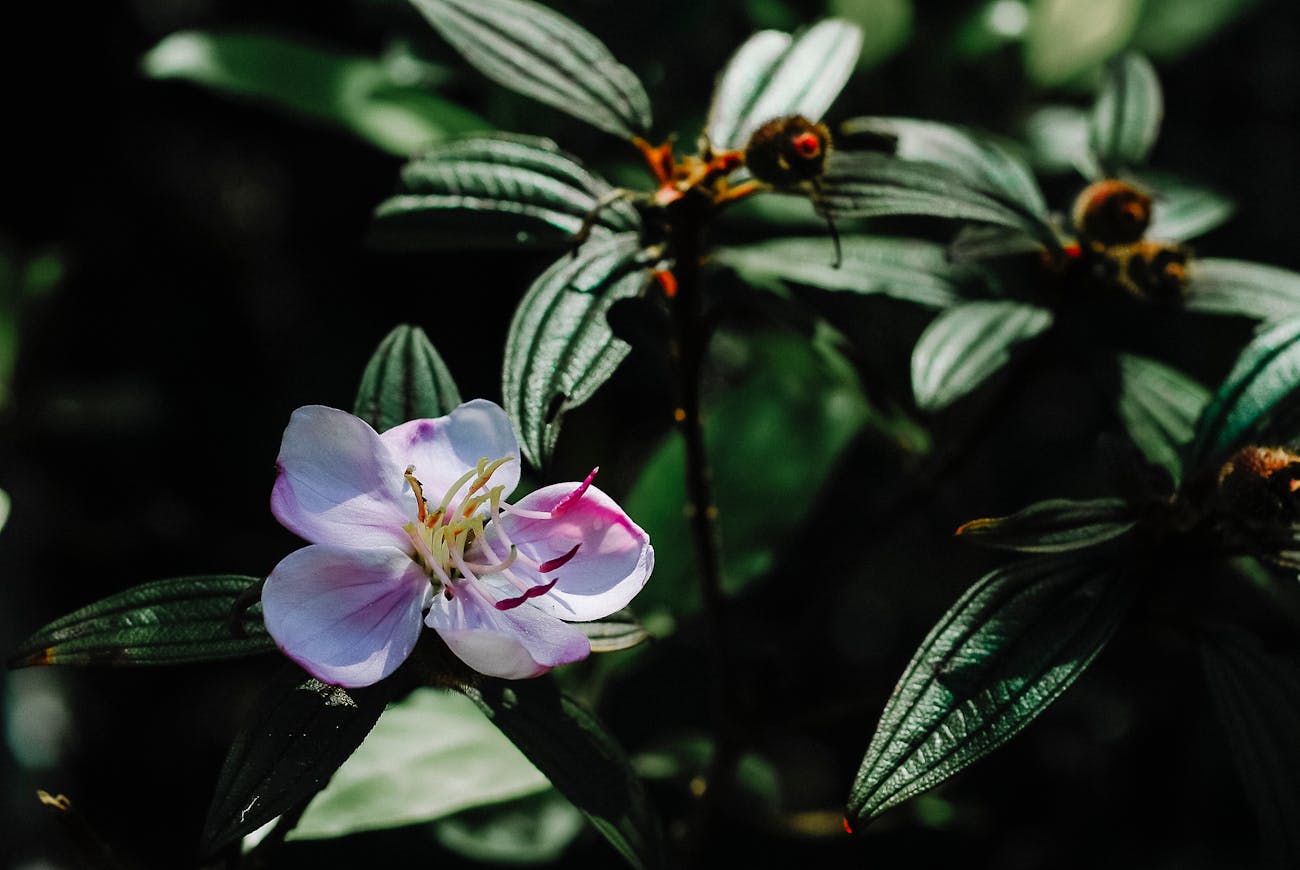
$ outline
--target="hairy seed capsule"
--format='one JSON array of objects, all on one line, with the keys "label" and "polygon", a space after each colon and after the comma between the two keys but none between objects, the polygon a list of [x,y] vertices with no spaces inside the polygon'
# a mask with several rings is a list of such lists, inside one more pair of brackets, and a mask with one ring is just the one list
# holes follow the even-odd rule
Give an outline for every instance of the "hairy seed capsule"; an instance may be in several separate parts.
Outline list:
[{"label": "hairy seed capsule", "polygon": [[813,180],[822,175],[831,145],[830,131],[825,125],[812,122],[801,116],[790,116],[769,121],[754,131],[745,149],[745,162],[753,176],[759,180],[778,187],[786,187]]},{"label": "hairy seed capsule", "polygon": [[1141,240],[1151,221],[1151,196],[1130,184],[1116,180],[1103,180],[1089,185],[1076,199],[1072,215],[1075,228],[1083,242],[1105,246],[1136,243]]}]

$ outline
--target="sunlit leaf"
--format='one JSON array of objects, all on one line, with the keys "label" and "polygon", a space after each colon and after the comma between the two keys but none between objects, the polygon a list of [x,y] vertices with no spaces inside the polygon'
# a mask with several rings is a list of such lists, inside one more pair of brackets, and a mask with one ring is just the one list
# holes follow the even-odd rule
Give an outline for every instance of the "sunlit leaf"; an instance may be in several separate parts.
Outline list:
[{"label": "sunlit leaf", "polygon": [[475,68],[497,83],[563,111],[608,132],[628,138],[647,132],[652,120],[649,99],[634,73],[619,63],[598,39],[564,16],[530,0],[410,0],[423,15]]},{"label": "sunlit leaf", "polygon": [[52,622],[20,644],[9,661],[9,667],[55,664],[68,665],[150,665],[187,663],[235,658],[276,649],[265,629],[254,593],[250,606],[236,607],[259,582],[258,578],[230,575],[208,575],[160,580],[139,585],[96,602]]},{"label": "sunlit leaf", "polygon": [[1209,401],[1209,393],[1202,385],[1173,368],[1146,358],[1128,354],[1119,354],[1120,389],[1117,404],[1119,414],[1131,438],[1147,459],[1168,471],[1174,481],[1179,481],[1182,473],[1182,451],[1192,438],[1197,419]]},{"label": "sunlit leaf", "polygon": [[1141,19],[1133,39],[1135,47],[1156,57],[1174,58],[1192,50],[1213,36],[1239,16],[1259,5],[1257,0],[1143,0]]},{"label": "sunlit leaf", "polygon": [[1108,67],[1090,117],[1090,146],[1099,164],[1112,175],[1122,167],[1138,165],[1144,162],[1158,136],[1163,115],[1163,98],[1158,78],[1149,61],[1137,54],[1129,53],[1116,58]]},{"label": "sunlit leaf", "polygon": [[516,866],[548,864],[557,861],[585,826],[584,816],[556,790],[548,788],[536,794],[498,804],[471,809],[437,821],[433,828],[434,837],[446,849],[476,861]]},{"label": "sunlit leaf", "polygon": [[828,0],[827,9],[829,14],[857,24],[862,30],[862,44],[857,63],[858,70],[864,70],[879,64],[903,48],[912,36],[915,14],[913,0]]},{"label": "sunlit leaf", "polygon": [[1093,547],[1121,536],[1137,523],[1132,511],[1122,499],[1100,499],[1085,501],[1056,499],[1036,503],[1007,517],[978,519],[963,524],[956,533],[964,538],[986,547],[1030,553],[1050,554]]},{"label": "sunlit leaf", "polygon": [[1152,193],[1154,200],[1151,223],[1145,233],[1148,238],[1164,241],[1184,241],[1205,233],[1219,226],[1231,217],[1236,207],[1232,200],[1208,188],[1193,184],[1169,175],[1143,172],[1138,179]]},{"label": "sunlit leaf", "polygon": [[972,391],[1009,361],[1013,348],[1045,331],[1054,320],[1050,311],[1014,301],[977,301],[965,303],[942,312],[922,333],[913,351],[911,366],[913,390],[918,407],[927,410],[938,410]]},{"label": "sunlit leaf", "polygon": [[292,40],[266,35],[183,32],[168,36],[143,57],[144,72],[153,78],[185,80],[219,92],[253,99],[272,106],[338,124],[383,149],[404,156],[424,146],[464,132],[489,130],[491,125],[473,113],[430,92],[426,86],[405,84],[395,79],[387,66],[377,60],[328,51]]},{"label": "sunlit leaf", "polygon": [[1049,172],[1076,171],[1088,179],[1102,175],[1089,145],[1090,125],[1090,114],[1082,109],[1071,106],[1050,105],[1034,110],[1025,121],[1025,133],[1031,152],[1031,160],[1037,168]]},{"label": "sunlit leaf", "polygon": [[930,632],[911,661],[888,702],[850,792],[846,817],[853,826],[869,821],[887,809],[932,788],[1004,744],[1055,701],[1090,664],[1124,616],[1132,595],[1131,580],[1072,555],[1035,558],[993,571],[971,587]]},{"label": "sunlit leaf", "polygon": [[437,417],[450,413],[461,401],[458,389],[444,362],[422,329],[409,325],[401,325],[392,330],[382,341],[366,366],[354,405],[354,412],[380,432],[410,420]]},{"label": "sunlit leaf", "polygon": [[573,626],[588,636],[592,652],[600,653],[613,652],[631,648],[650,638],[650,634],[630,610],[626,608],[600,620],[572,623]]},{"label": "sunlit leaf", "polygon": [[1191,261],[1185,306],[1191,310],[1243,315],[1268,321],[1300,316],[1300,274],[1271,266],[1244,261],[1210,258],[1198,258]]},{"label": "sunlit leaf", "polygon": [[614,337],[606,316],[615,301],[640,293],[650,275],[640,258],[641,244],[637,234],[623,234],[612,238],[588,241],[574,255],[561,258],[533,283],[517,308],[509,329],[503,366],[503,394],[506,408],[520,434],[523,453],[535,466],[546,462],[557,440],[563,412],[587,401],[609,378],[630,350],[630,345]]},{"label": "sunlit leaf", "polygon": [[776,31],[763,31],[752,36],[732,57],[718,80],[705,133],[714,149],[743,149],[752,133],[766,121],[797,114],[814,121],[820,120],[842,89],[854,69],[862,42],[862,32],[856,25],[843,20],[825,19],[793,37]]},{"label": "sunlit leaf", "polygon": [[1142,5],[1131,0],[1032,0],[1030,7],[1031,15],[1024,43],[1025,66],[1029,76],[1042,86],[1055,86],[1068,83],[1098,66],[1125,46],[1135,29]]},{"label": "sunlit leaf", "polygon": [[527,242],[565,244],[582,226],[585,218],[591,215],[593,237],[633,230],[641,223],[636,211],[626,200],[611,201],[596,213],[597,201],[611,193],[611,187],[547,140],[533,137],[499,135],[458,140],[432,147],[402,168],[400,192],[381,203],[376,212],[379,241],[417,248],[459,248],[469,245],[503,246]]}]

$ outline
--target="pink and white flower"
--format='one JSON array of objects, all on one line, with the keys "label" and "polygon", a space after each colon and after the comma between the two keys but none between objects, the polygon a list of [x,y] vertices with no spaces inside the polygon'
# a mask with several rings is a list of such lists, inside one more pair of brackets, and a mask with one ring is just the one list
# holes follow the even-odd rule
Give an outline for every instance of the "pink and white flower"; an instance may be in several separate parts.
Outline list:
[{"label": "pink and white flower", "polygon": [[409,421],[379,435],[363,419],[323,405],[296,409],[283,437],[270,507],[280,523],[311,543],[283,559],[268,577],[262,595],[265,623],[280,649],[322,681],[348,687],[370,685],[392,673],[413,650],[423,624],[433,628],[460,659],[480,673],[511,679],[538,676],[554,666],[586,658],[591,649],[586,635],[566,622],[597,620],[622,608],[640,591],[653,569],[654,555],[647,536],[610,497],[591,484],[595,471],[582,482],[547,485],[512,504],[505,500],[519,482],[519,448],[506,414],[494,403],[474,399],[441,418]]}]

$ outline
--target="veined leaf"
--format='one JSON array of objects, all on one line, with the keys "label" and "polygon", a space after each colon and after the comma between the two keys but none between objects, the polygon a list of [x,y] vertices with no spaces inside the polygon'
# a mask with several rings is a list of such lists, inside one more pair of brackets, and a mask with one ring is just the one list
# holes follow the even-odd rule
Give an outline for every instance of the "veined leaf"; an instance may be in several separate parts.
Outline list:
[{"label": "veined leaf", "polygon": [[1090,146],[1099,164],[1112,175],[1122,167],[1138,165],[1144,162],[1158,136],[1163,115],[1163,99],[1158,78],[1151,64],[1143,56],[1129,53],[1116,58],[1108,67],[1090,118]]},{"label": "veined leaf", "polygon": [[1300,315],[1300,274],[1271,266],[1238,260],[1207,258],[1197,258],[1191,261],[1185,306],[1191,310],[1243,315],[1267,321],[1275,321]]},{"label": "veined leaf", "polygon": [[497,804],[471,809],[434,822],[432,833],[442,847],[478,863],[517,866],[533,866],[556,863],[569,845],[582,833],[586,825],[584,817],[570,802],[551,787],[535,794]]},{"label": "veined leaf", "polygon": [[378,60],[328,51],[287,39],[257,34],[216,34],[189,31],[171,34],[146,54],[142,62],[145,73],[154,79],[177,79],[338,124],[386,151],[404,156],[430,144],[464,132],[489,130],[492,126],[473,113],[430,92],[426,86],[402,83]]},{"label": "veined leaf", "polygon": [[947,247],[947,255],[953,262],[969,264],[991,259],[1042,252],[1042,244],[1027,235],[1023,231],[1008,227],[988,224],[969,224],[962,227]]},{"label": "veined leaf", "polygon": [[1058,499],[1039,502],[1006,517],[977,519],[963,524],[956,533],[978,544],[992,548],[1042,554],[1057,553],[1093,547],[1123,535],[1136,524],[1136,519],[1128,505],[1121,499],[1108,498],[1085,501]]},{"label": "veined leaf", "polygon": [[463,690],[507,737],[549,778],[554,787],[577,807],[632,867],[651,869],[666,866],[659,822],[641,784],[622,749],[594,715],[572,699],[562,694],[550,679],[512,681],[491,681]]},{"label": "veined leaf", "polygon": [[641,221],[636,211],[626,200],[614,200],[595,213],[598,201],[610,194],[613,188],[544,138],[505,135],[457,140],[432,147],[402,168],[400,192],[381,203],[375,212],[381,239],[411,240],[417,248],[462,247],[466,245],[505,245],[531,241],[563,245],[581,228],[586,217],[593,215],[592,236],[637,230]]},{"label": "veined leaf", "polygon": [[1152,220],[1146,232],[1147,237],[1155,240],[1180,242],[1193,238],[1216,228],[1231,217],[1237,207],[1231,200],[1212,190],[1166,174],[1140,173],[1138,181],[1151,192],[1154,199]]},{"label": "veined leaf", "polygon": [[773,31],[762,31],[749,38],[732,57],[719,78],[706,127],[706,135],[712,146],[717,150],[743,149],[754,131],[769,120],[798,114],[812,121],[820,120],[844,86],[855,67],[862,44],[862,30],[850,22],[833,18],[823,20],[795,36]]},{"label": "veined leaf", "polygon": [[574,627],[586,634],[589,640],[592,652],[602,653],[619,651],[633,647],[650,638],[650,634],[628,608],[623,609],[600,620],[571,623]]},{"label": "veined leaf", "polygon": [[1008,362],[1013,348],[1045,331],[1054,320],[1050,311],[1014,301],[977,301],[964,303],[944,311],[929,324],[918,340],[913,352],[911,365],[913,389],[918,407],[931,411],[940,409],[973,390]]},{"label": "veined leaf", "polygon": [[1192,438],[1197,418],[1209,402],[1209,393],[1202,385],[1173,368],[1146,358],[1128,354],[1119,354],[1118,359],[1120,386],[1117,409],[1129,435],[1148,460],[1166,469],[1176,483],[1182,477],[1182,451]]},{"label": "veined leaf", "polygon": [[1118,576],[1102,566],[1089,564],[1075,555],[1034,558],[992,572],[975,584],[933,628],[916,653],[887,704],[851,790],[846,817],[850,824],[867,822],[889,808],[935,786],[1004,744],[1050,705],[1082,673],[1105,644],[1127,610],[1131,595],[1131,578]]},{"label": "veined leaf", "polygon": [[650,101],[635,74],[619,63],[599,40],[570,20],[540,4],[526,0],[410,0],[423,15],[475,68],[497,83],[570,114],[601,129],[626,138],[646,133],[651,123]]},{"label": "veined leaf", "polygon": [[583,404],[607,381],[630,350],[629,344],[614,337],[606,316],[615,301],[641,293],[650,274],[641,260],[640,236],[631,233],[587,242],[574,255],[561,258],[533,283],[517,308],[509,330],[503,364],[503,394],[506,408],[520,434],[522,451],[535,466],[546,462],[557,440],[563,411]]},{"label": "veined leaf", "polygon": [[366,366],[354,405],[354,412],[380,433],[409,420],[438,417],[449,413],[462,402],[458,389],[444,362],[422,329],[409,325],[401,325],[392,330],[382,341]]},{"label": "veined leaf", "polygon": [[167,579],[146,583],[105,598],[52,622],[22,643],[7,663],[10,668],[50,664],[73,665],[145,665],[176,664],[236,658],[275,650],[275,645],[265,630],[258,603],[241,610],[236,605],[260,582],[257,578],[232,575],[212,575]]}]

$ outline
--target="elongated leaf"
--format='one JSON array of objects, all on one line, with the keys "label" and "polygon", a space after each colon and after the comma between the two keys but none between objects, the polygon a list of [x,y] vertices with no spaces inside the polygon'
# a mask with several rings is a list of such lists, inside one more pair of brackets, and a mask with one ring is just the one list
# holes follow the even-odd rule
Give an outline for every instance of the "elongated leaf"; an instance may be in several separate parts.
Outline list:
[{"label": "elongated leaf", "polygon": [[1239,630],[1220,629],[1201,637],[1200,651],[1216,714],[1224,727],[1236,766],[1258,821],[1265,867],[1271,870],[1300,867],[1300,827],[1295,824],[1300,815],[1300,754],[1297,750],[1297,736],[1300,732],[1300,663],[1293,658],[1269,653],[1251,636]]},{"label": "elongated leaf", "polygon": [[1188,309],[1225,314],[1239,314],[1267,321],[1279,320],[1300,315],[1300,274],[1271,266],[1244,261],[1210,258],[1197,258],[1191,262],[1185,305]]},{"label": "elongated leaf", "polygon": [[598,39],[565,17],[531,0],[410,0],[426,19],[478,70],[497,83],[563,111],[610,133],[629,138],[646,132],[651,124],[650,101],[635,74],[619,63]]},{"label": "elongated leaf", "polygon": [[553,863],[559,860],[565,849],[585,830],[585,819],[569,801],[552,788],[542,792],[494,805],[476,808],[436,821],[432,833],[441,846],[476,862],[515,866],[533,866]]},{"label": "elongated leaf", "polygon": [[918,340],[912,354],[912,382],[917,405],[924,410],[938,410],[973,390],[1010,360],[1012,349],[1017,345],[1040,334],[1051,325],[1053,318],[1048,310],[1012,301],[978,301],[961,304],[941,313],[926,329]]},{"label": "elongated leaf", "polygon": [[978,544],[997,549],[1046,554],[1089,548],[1123,535],[1137,523],[1132,511],[1122,499],[1100,499],[1085,501],[1055,499],[1037,503],[1006,517],[977,519],[966,523],[957,530],[957,534]]},{"label": "elongated leaf", "polygon": [[422,329],[409,325],[402,325],[395,328],[384,338],[366,366],[354,405],[354,412],[381,433],[408,420],[437,417],[447,414],[461,403],[459,391],[444,362]]},{"label": "elongated leaf", "polygon": [[1043,245],[1019,230],[1002,226],[983,224],[968,224],[961,228],[947,248],[948,257],[956,263],[976,263],[983,260],[1041,252]]},{"label": "elongated leaf", "polygon": [[1209,402],[1209,392],[1197,382],[1173,368],[1146,358],[1128,354],[1120,354],[1118,358],[1120,385],[1117,407],[1120,416],[1131,438],[1148,460],[1166,469],[1176,483],[1182,476],[1182,451],[1192,438],[1197,418]]},{"label": "elongated leaf", "polygon": [[1049,105],[1035,110],[1025,119],[1024,133],[1031,152],[1030,159],[1036,169],[1054,173],[1075,171],[1087,178],[1097,178],[1102,174],[1090,147],[1090,112],[1073,106]]},{"label": "elongated leaf", "polygon": [[939,784],[1002,745],[1042,712],[1083,672],[1107,641],[1125,613],[1132,594],[1129,580],[1070,555],[1037,558],[993,571],[980,580],[949,610],[924,640],[888,702],[850,792],[846,817],[850,824],[865,823],[887,809]]},{"label": "elongated leaf", "polygon": [[1151,64],[1142,56],[1130,53],[1116,58],[1109,66],[1092,111],[1090,129],[1090,146],[1099,164],[1112,175],[1122,167],[1142,164],[1157,140],[1163,115],[1163,99],[1158,78]]},{"label": "elongated leaf", "polygon": [[560,693],[550,679],[509,682],[493,681],[464,691],[511,741],[549,778],[554,787],[578,808],[632,867],[655,868],[666,866],[658,819],[623,750],[594,715],[572,699]]},{"label": "elongated leaf", "polygon": [[795,115],[819,121],[842,89],[855,67],[862,44],[862,32],[855,24],[839,19],[825,19],[793,37],[776,31],[763,31],[752,36],[732,57],[718,80],[705,132],[712,146],[718,150],[743,149],[754,131],[769,120]]},{"label": "elongated leaf", "polygon": [[144,72],[153,78],[184,80],[219,92],[251,99],[320,120],[336,123],[388,152],[404,156],[430,144],[464,132],[489,130],[492,126],[473,113],[430,92],[427,86],[400,82],[386,65],[374,59],[328,51],[292,40],[257,34],[183,32],[169,35],[143,57]]},{"label": "elongated leaf", "polygon": [[305,678],[301,670],[295,666],[284,669],[270,682],[226,756],[203,832],[202,851],[208,856],[312,798],[366,737],[383,711],[396,683],[391,679],[364,689],[345,689]]},{"label": "elongated leaf", "polygon": [[828,238],[782,238],[745,246],[722,248],[714,253],[713,260],[733,269],[750,282],[763,285],[775,280],[805,284],[830,290],[840,290],[863,294],[882,294],[936,308],[947,307],[957,302],[965,291],[965,285],[988,279],[980,270],[950,261],[944,246],[926,241],[866,236],[847,236],[842,239],[842,261],[836,268],[833,247]]},{"label": "elongated leaf", "polygon": [[644,287],[649,274],[639,258],[641,248],[638,235],[625,234],[584,244],[574,256],[564,256],[535,281],[521,301],[510,326],[503,364],[503,393],[506,408],[520,434],[522,451],[533,464],[546,462],[558,438],[562,413],[587,401],[612,374],[631,349],[627,343],[615,338],[605,316],[615,301],[638,294]]},{"label": "elongated leaf", "polygon": [[650,638],[650,634],[630,610],[625,608],[601,620],[571,623],[573,626],[587,635],[593,652],[612,652],[631,648]]},{"label": "elongated leaf", "polygon": [[1036,0],[1030,7],[1030,18],[1024,40],[1024,56],[1026,71],[1037,84],[1047,87],[1063,85],[1092,71],[1125,46],[1135,29],[1144,4],[1125,0]]},{"label": "elongated leaf", "polygon": [[1231,200],[1212,190],[1166,174],[1142,173],[1137,180],[1153,193],[1154,201],[1151,223],[1146,232],[1147,237],[1155,240],[1179,242],[1194,238],[1219,226],[1231,217],[1237,207]]},{"label": "elongated leaf", "polygon": [[237,610],[237,602],[260,582],[257,578],[232,575],[210,575],[159,580],[136,586],[80,609],[49,624],[23,642],[9,660],[8,667],[54,664],[69,665],[145,665],[176,664],[234,658],[272,651],[275,647],[263,625],[259,604]]},{"label": "elongated leaf", "polygon": [[592,236],[635,230],[641,222],[635,209],[625,200],[611,201],[596,213],[597,201],[611,193],[611,187],[602,179],[588,171],[546,139],[518,136],[497,136],[464,139],[435,146],[402,168],[401,191],[380,204],[376,211],[379,239],[419,248],[454,248],[469,245],[508,245],[528,241],[563,245],[580,229],[588,215],[593,215]]}]

